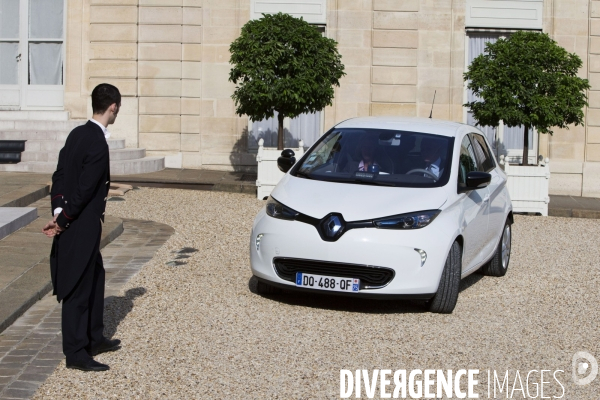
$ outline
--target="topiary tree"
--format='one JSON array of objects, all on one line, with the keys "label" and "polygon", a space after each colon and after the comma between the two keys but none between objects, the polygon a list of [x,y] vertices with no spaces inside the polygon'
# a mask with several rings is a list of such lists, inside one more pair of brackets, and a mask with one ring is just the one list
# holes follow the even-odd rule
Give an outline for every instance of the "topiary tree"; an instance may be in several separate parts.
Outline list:
[{"label": "topiary tree", "polygon": [[278,112],[278,149],[283,149],[283,121],[285,117],[293,118],[303,113],[316,112],[331,104],[334,96],[334,86],[339,86],[339,79],[345,74],[343,65],[334,40],[323,37],[319,31],[302,19],[295,18],[287,14],[280,13],[273,15],[264,15],[262,19],[249,21],[242,28],[241,34],[230,46],[232,68],[230,72],[229,80],[237,85],[232,97],[235,102],[237,115],[247,115],[255,121],[274,117],[274,112]]},{"label": "topiary tree", "polygon": [[464,105],[470,108],[479,124],[483,126],[497,126],[501,120],[509,127],[524,125],[523,165],[528,165],[528,137],[529,129],[534,128],[540,133],[553,133],[551,127],[568,128],[568,124],[583,125],[583,107],[588,105],[585,91],[590,88],[588,81],[577,76],[577,71],[582,65],[581,59],[575,53],[569,53],[546,34],[533,32],[518,31],[507,39],[500,39],[495,43],[486,44],[485,53],[475,58],[464,75],[467,86],[480,99]]}]

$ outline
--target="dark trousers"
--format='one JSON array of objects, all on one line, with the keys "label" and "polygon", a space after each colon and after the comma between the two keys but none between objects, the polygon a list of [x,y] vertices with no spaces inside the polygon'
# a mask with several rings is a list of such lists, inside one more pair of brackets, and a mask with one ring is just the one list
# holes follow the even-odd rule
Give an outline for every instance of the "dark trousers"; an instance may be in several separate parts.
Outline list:
[{"label": "dark trousers", "polygon": [[63,299],[62,312],[63,352],[68,362],[90,358],[91,348],[96,346],[104,340],[103,331],[104,327],[103,321],[105,274],[102,257],[100,253],[98,244],[90,261],[79,281],[71,293]]}]

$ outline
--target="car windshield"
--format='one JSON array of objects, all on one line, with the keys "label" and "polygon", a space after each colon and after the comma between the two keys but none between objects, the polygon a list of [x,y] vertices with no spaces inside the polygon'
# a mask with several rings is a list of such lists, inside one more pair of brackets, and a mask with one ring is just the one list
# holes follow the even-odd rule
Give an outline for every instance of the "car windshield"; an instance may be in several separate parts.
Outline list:
[{"label": "car windshield", "polygon": [[333,129],[324,135],[314,147],[302,159],[290,173],[301,178],[356,184],[364,184],[403,187],[437,187],[445,185],[449,178],[454,138],[438,135],[406,131],[377,129],[343,128],[345,129]]}]

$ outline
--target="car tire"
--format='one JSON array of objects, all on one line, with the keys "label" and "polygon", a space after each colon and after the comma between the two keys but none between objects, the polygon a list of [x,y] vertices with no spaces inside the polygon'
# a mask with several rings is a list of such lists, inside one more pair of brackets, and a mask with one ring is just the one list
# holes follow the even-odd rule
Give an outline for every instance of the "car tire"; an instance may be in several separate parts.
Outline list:
[{"label": "car tire", "polygon": [[454,242],[448,254],[437,291],[435,295],[429,302],[429,311],[435,313],[449,314],[453,311],[456,305],[458,297],[461,277],[462,265],[462,250],[461,246],[458,242]]},{"label": "car tire", "polygon": [[266,295],[279,294],[283,292],[282,289],[275,287],[264,282],[260,280],[257,281],[256,289],[257,293],[262,295]]},{"label": "car tire", "polygon": [[501,277],[506,274],[510,259],[512,231],[511,225],[507,219],[504,227],[496,250],[491,260],[482,267],[481,271],[484,275],[497,277]]}]

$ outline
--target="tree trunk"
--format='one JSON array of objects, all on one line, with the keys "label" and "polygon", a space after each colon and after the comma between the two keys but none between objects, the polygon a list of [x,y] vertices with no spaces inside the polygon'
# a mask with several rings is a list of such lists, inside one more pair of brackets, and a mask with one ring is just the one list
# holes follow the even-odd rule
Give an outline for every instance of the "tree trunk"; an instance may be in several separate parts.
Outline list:
[{"label": "tree trunk", "polygon": [[528,166],[528,160],[529,140],[529,126],[525,125],[524,134],[524,138],[523,153],[522,157],[523,157],[522,165],[524,166]]},{"label": "tree trunk", "polygon": [[284,130],[283,125],[284,117],[283,113],[279,112],[278,115],[278,145],[277,149],[279,150],[283,150],[284,148]]}]

